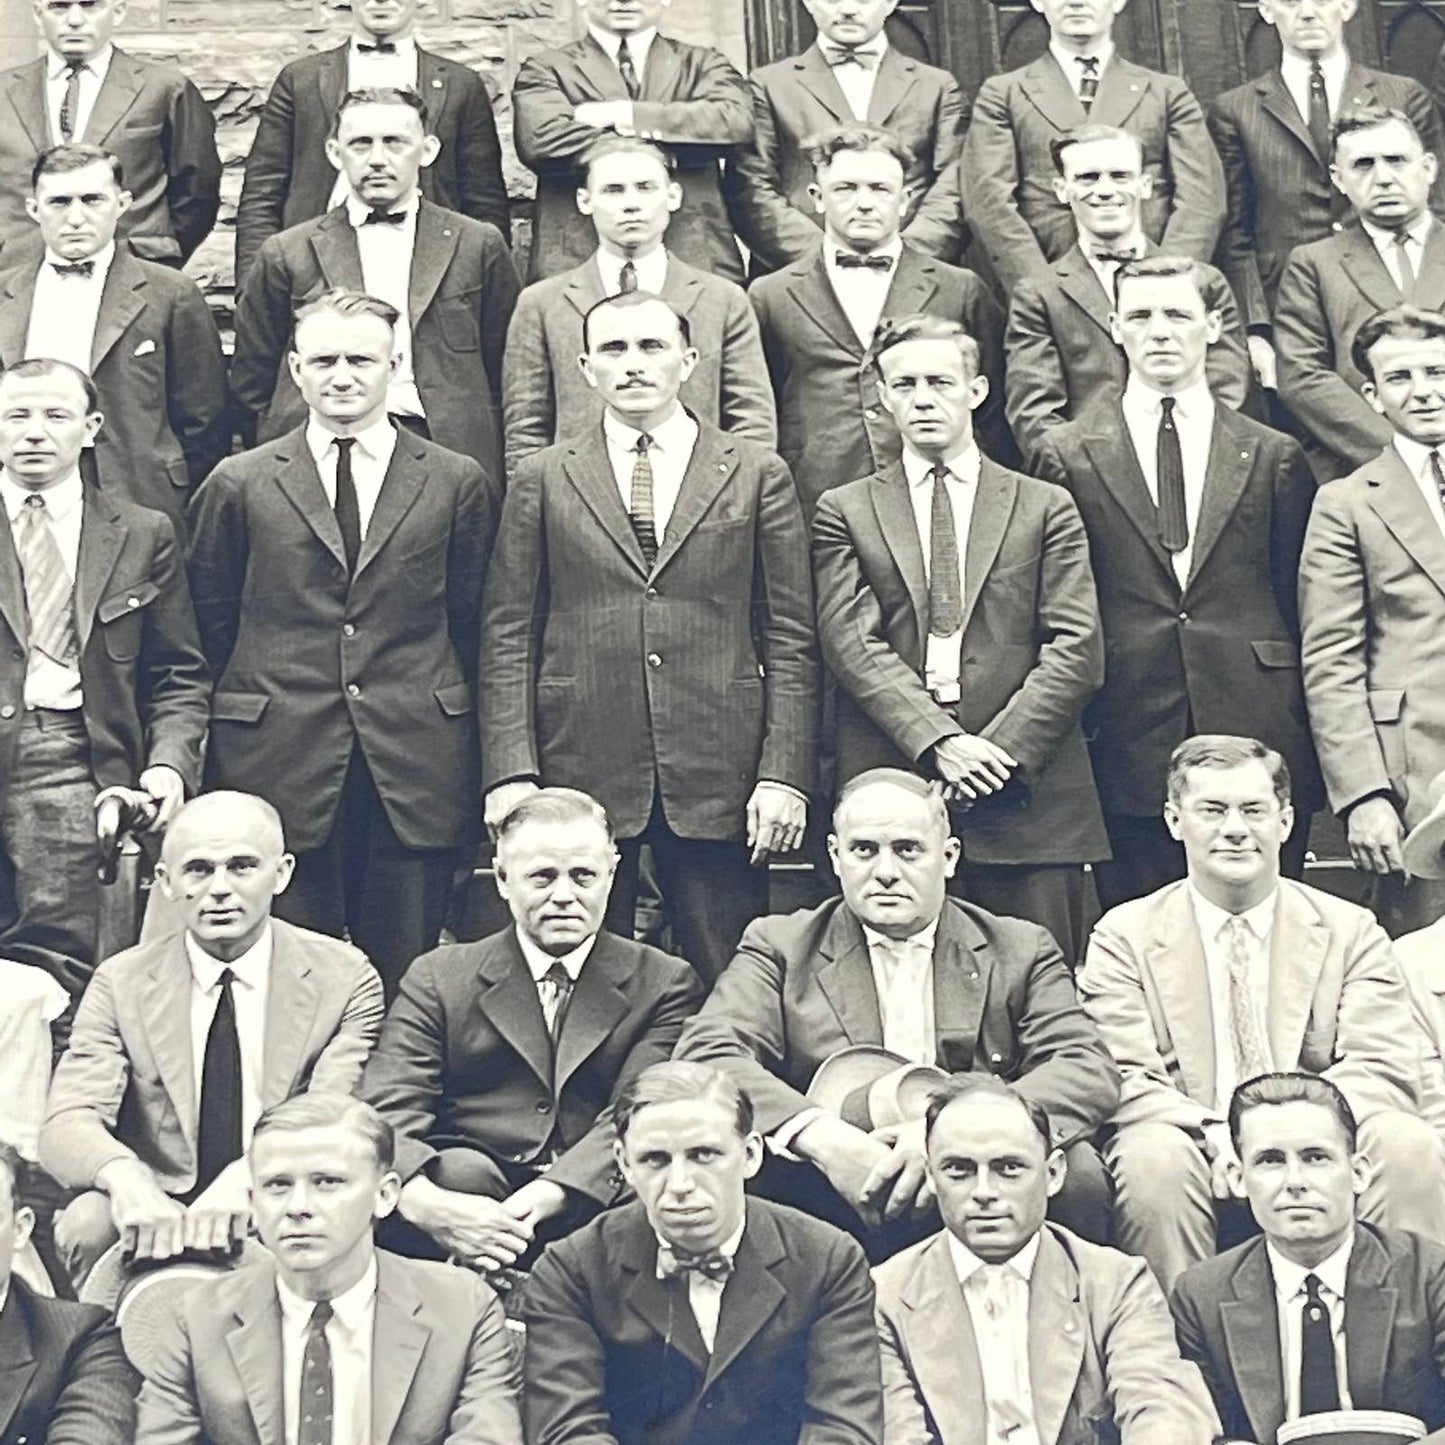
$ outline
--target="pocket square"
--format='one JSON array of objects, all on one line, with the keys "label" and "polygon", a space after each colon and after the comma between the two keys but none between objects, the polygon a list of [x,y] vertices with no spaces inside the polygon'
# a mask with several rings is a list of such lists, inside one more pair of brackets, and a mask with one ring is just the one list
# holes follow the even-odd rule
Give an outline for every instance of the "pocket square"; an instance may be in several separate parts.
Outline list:
[{"label": "pocket square", "polygon": [[146,339],[139,344],[133,353],[133,357],[137,358],[156,352],[156,345],[153,339]]}]

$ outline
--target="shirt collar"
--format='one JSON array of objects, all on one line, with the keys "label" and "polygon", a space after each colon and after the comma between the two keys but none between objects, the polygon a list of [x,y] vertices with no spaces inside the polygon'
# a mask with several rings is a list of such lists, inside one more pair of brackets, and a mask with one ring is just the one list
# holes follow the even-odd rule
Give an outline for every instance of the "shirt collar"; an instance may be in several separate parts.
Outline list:
[{"label": "shirt collar", "polygon": [[831,41],[821,34],[817,38],[816,47],[826,60],[828,48],[842,48],[863,55],[874,57],[880,62],[889,49],[889,43],[885,32],[880,31],[871,41],[854,46],[842,46],[840,42]]},{"label": "shirt collar", "polygon": [[[348,219],[353,229],[360,230],[369,214],[377,208],[368,205],[353,192],[348,192],[345,203]],[[400,211],[408,217],[403,226],[414,225],[420,197],[420,189],[414,189],[410,196],[402,199],[391,209]]]},{"label": "shirt collar", "polygon": [[[1160,415],[1165,394],[1155,389],[1136,374],[1131,374],[1124,390],[1122,404],[1125,412],[1157,419]],[[1205,377],[1192,386],[1174,394],[1175,414],[1185,420],[1201,419],[1213,413],[1214,401]]]},{"label": "shirt collar", "polygon": [[[1342,45],[1334,54],[1320,62],[1327,89],[1327,92],[1343,86],[1350,66],[1350,58],[1346,48]],[[1307,89],[1313,64],[1308,60],[1284,52],[1281,57],[1281,72],[1287,84],[1292,90],[1296,88]]]},{"label": "shirt collar", "polygon": [[[594,254],[595,263],[602,278],[605,294],[615,294],[621,287],[621,272],[627,260],[631,259],[638,274],[639,289],[659,293],[666,277],[669,257],[665,245],[660,245],[642,257],[620,257],[599,246]],[[644,283],[644,277],[649,278],[649,284]]]},{"label": "shirt collar", "polygon": [[1397,432],[1392,439],[1392,444],[1409,471],[1416,480],[1428,485],[1433,489],[1435,484],[1429,468],[1429,458],[1436,448],[1432,448],[1402,434]]},{"label": "shirt collar", "polygon": [[[962,483],[977,482],[980,469],[980,455],[976,443],[971,440],[968,446],[946,459],[944,463],[955,479]],[[919,486],[930,478],[935,463],[921,456],[905,443],[902,456],[905,474],[910,486]]]},{"label": "shirt collar", "polygon": [[594,947],[597,935],[593,934],[568,953],[559,957],[546,953],[518,927],[515,932],[517,940],[534,981],[540,984],[554,963],[561,962],[570,979],[575,984],[586,961]]},{"label": "shirt collar", "polygon": [[[649,433],[654,448],[663,452],[686,452],[693,444],[697,434],[696,425],[683,407],[678,405],[670,417]],[[634,451],[640,431],[606,411],[603,420],[603,430],[609,445],[619,450]]]},{"label": "shirt collar", "polygon": [[267,977],[273,950],[273,936],[269,923],[255,943],[235,960],[227,963],[210,955],[188,930],[185,934],[185,947],[194,982],[205,993],[218,986],[222,970],[229,968],[237,981],[250,989],[258,988]]},{"label": "shirt collar", "polygon": [[[113,262],[116,249],[114,239],[90,257],[80,259],[94,262],[93,282],[103,282]],[[52,251],[47,247],[44,254],[45,263],[54,266],[68,266],[74,264],[71,260]]]},{"label": "shirt collar", "polygon": [[[366,1313],[373,1303],[377,1287],[378,1269],[374,1252],[366,1270],[358,1282],[330,1301],[333,1316],[348,1334],[354,1334],[364,1322]],[[303,1329],[309,1325],[316,1303],[295,1293],[278,1274],[276,1280],[277,1294],[283,1316],[287,1324],[296,1329]]]},{"label": "shirt collar", "polygon": [[1274,921],[1279,889],[1274,889],[1265,900],[1240,914],[1232,914],[1209,900],[1190,881],[1187,885],[1201,935],[1207,939],[1217,938],[1221,929],[1235,916],[1240,917],[1259,942],[1268,941]]},{"label": "shirt collar", "polygon": [[[395,427],[385,414],[363,430],[350,434],[362,454],[374,461],[389,455],[395,444]],[[313,415],[308,419],[305,435],[306,444],[319,471],[323,460],[338,437],[337,433],[327,428]]]},{"label": "shirt collar", "polygon": [[1288,1302],[1305,1293],[1305,1277],[1313,1273],[1324,1286],[1341,1299],[1345,1297],[1347,1272],[1355,1235],[1352,1230],[1334,1252],[1313,1269],[1307,1268],[1286,1259],[1271,1242],[1266,1241],[1266,1250],[1278,1300]]},{"label": "shirt collar", "polygon": [[[107,73],[114,51],[113,43],[109,42],[87,60],[81,68],[82,72],[88,71],[103,81]],[[47,75],[53,82],[65,78],[68,72],[68,64],[65,58],[51,50],[48,58]]]},{"label": "shirt collar", "polygon": [[[1361,216],[1360,224],[1377,248],[1382,249],[1394,244],[1399,232],[1380,228]],[[1428,237],[1432,221],[1428,208],[1405,232],[1411,240],[1423,247]]]},{"label": "shirt collar", "polygon": [[936,918],[923,928],[903,939],[892,939],[865,924],[862,925],[866,943],[870,951],[877,945],[906,944],[916,947],[926,948],[930,955],[933,953],[939,920]]},{"label": "shirt collar", "polygon": [[[592,37],[615,63],[624,36],[590,25],[588,29]],[[652,27],[626,35],[630,55],[636,64],[638,57],[647,52],[658,32]]]},{"label": "shirt collar", "polygon": [[1078,62],[1083,59],[1094,58],[1098,60],[1098,78],[1101,79],[1115,51],[1115,46],[1111,39],[1106,39],[1087,55],[1063,47],[1051,38],[1049,45],[1049,50],[1072,84],[1077,88],[1076,82],[1083,76],[1083,71]]},{"label": "shirt collar", "polygon": [[[46,508],[52,522],[64,521],[74,510],[82,505],[84,490],[78,468],[69,475],[43,490]],[[32,490],[16,483],[0,467],[0,492],[7,516],[12,525],[16,522]]]},{"label": "shirt collar", "polygon": [[[987,1267],[986,1262],[977,1257],[952,1231],[944,1231],[947,1244],[960,1284],[965,1284],[977,1272]],[[1040,1233],[1036,1231],[1027,1244],[999,1268],[1010,1268],[1026,1283],[1030,1281],[1040,1245]]]},{"label": "shirt collar", "polygon": [[[837,250],[847,251],[852,249],[846,242],[825,230],[824,248],[825,252],[825,263],[830,271],[835,272],[839,270],[836,260]],[[888,243],[879,247],[867,254],[887,256],[894,262],[895,267],[902,254],[903,248],[903,238],[899,233]],[[891,283],[893,271],[884,272],[880,270],[875,273],[879,279]]]}]

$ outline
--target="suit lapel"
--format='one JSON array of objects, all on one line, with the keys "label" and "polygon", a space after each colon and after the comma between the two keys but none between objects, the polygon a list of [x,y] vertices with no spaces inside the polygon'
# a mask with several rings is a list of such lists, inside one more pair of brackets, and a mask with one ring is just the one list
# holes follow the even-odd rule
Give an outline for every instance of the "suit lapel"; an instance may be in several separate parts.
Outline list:
[{"label": "suit lapel", "polygon": [[[1356,222],[1350,225],[1340,236],[1342,269],[1371,304],[1378,309],[1385,309],[1400,304],[1403,296],[1364,228]],[[1427,265],[1431,258],[1431,242],[1435,241],[1438,227],[1433,225],[1426,247],[1425,258]]]},{"label": "suit lapel", "polygon": [[346,566],[346,554],[334,508],[327,498],[316,466],[305,440],[304,426],[292,432],[283,442],[285,449],[277,453],[277,484],[319,539],[341,565]]},{"label": "suit lapel", "polygon": [[451,262],[459,241],[458,229],[448,222],[445,211],[422,199],[418,212],[408,291],[408,314],[414,331],[431,302]]},{"label": "suit lapel", "polygon": [[316,1015],[320,991],[303,951],[294,948],[286,931],[272,926],[272,957],[269,969],[261,1085],[261,1106],[268,1107],[287,1099],[304,1062],[307,1044]]},{"label": "suit lapel", "polygon": [[[692,314],[702,295],[703,287],[701,274],[675,256],[669,253],[663,287],[660,294],[675,310],[692,320]],[[600,273],[596,273],[596,267],[595,260],[588,262],[596,275],[600,286]],[[695,335],[702,331],[701,325],[693,324],[692,330]]]},{"label": "suit lapel", "polygon": [[1370,505],[1400,543],[1437,587],[1445,592],[1445,540],[1429,511],[1417,486],[1396,449],[1387,445],[1367,480]]},{"label": "suit lapel", "polygon": [[1424,246],[1420,269],[1415,288],[1415,303],[1423,308],[1437,309],[1445,304],[1445,224],[1437,216],[1432,221]]},{"label": "suit lapel", "polygon": [[336,112],[347,87],[349,42],[320,54],[315,76],[321,111],[328,125]]},{"label": "suit lapel", "polygon": [[37,155],[54,144],[50,135],[45,92],[45,75],[46,57],[42,57],[12,72],[7,87],[7,96],[21,125],[27,133]]},{"label": "suit lapel", "polygon": [[481,986],[477,1004],[488,1020],[533,1072],[541,1083],[549,1089],[553,1083],[553,1050],[535,984],[512,928],[498,940],[498,946],[489,952],[479,971]]},{"label": "suit lapel", "polygon": [[641,98],[645,101],[668,101],[677,97],[681,58],[677,45],[665,36],[654,35],[640,79]]},{"label": "suit lapel", "polygon": [[95,622],[95,610],[113,571],[128,531],[109,499],[98,489],[87,487],[84,493],[81,531],[75,581],[76,622],[80,651],[84,652]]},{"label": "suit lapel", "polygon": [[24,591],[22,571],[8,518],[0,509],[0,611],[19,645],[25,648],[28,644],[28,607]]},{"label": "suit lapel", "polygon": [[930,612],[926,568],[906,476],[901,465],[895,461],[886,472],[875,475],[870,486],[870,495],[880,531],[905,585],[914,609],[920,637],[926,634],[930,620]]},{"label": "suit lapel", "polygon": [[1271,933],[1268,996],[1268,1031],[1274,1067],[1288,1070],[1300,1067],[1300,1052],[1329,939],[1329,930],[1293,885],[1281,882],[1275,918]]},{"label": "suit lapel", "polygon": [[379,1251],[375,1322],[375,1354],[380,1367],[372,1370],[372,1441],[391,1442],[431,1332],[431,1328],[420,1316],[423,1302],[397,1262]]},{"label": "suit lapel", "polygon": [[879,1044],[882,1039],[882,1022],[876,984],[861,925],[848,909],[840,907],[836,912],[818,949],[823,961],[816,973],[817,982],[835,1013],[849,1044]]},{"label": "suit lapel", "polygon": [[592,511],[603,528],[639,573],[647,574],[641,549],[624,506],[611,466],[602,427],[595,426],[584,444],[568,446],[562,465],[573,486]]},{"label": "suit lapel", "polygon": [[1347,1371],[1351,1397],[1358,1408],[1384,1408],[1388,1404],[1384,1395],[1394,1320],[1399,1300],[1399,1290],[1388,1281],[1388,1258],[1374,1234],[1357,1226],[1347,1270],[1345,1324]]},{"label": "suit lapel", "polygon": [[997,556],[1017,496],[1017,482],[1014,474],[998,466],[988,458],[981,456],[980,473],[965,551],[963,572],[964,592],[962,611],[962,631],[966,633],[982,586]]},{"label": "suit lapel", "polygon": [[1153,906],[1150,935],[1144,958],[1155,983],[1188,1095],[1207,1104],[1213,1103],[1216,1085],[1212,1019],[1205,959],[1197,922],[1185,884],[1177,884],[1165,891]]},{"label": "suit lapel", "polygon": [[1235,510],[1248,483],[1253,469],[1253,442],[1241,439],[1237,434],[1232,412],[1217,403],[1190,567],[1190,582],[1199,577],[1228,520]]},{"label": "suit lapel", "polygon": [[143,85],[143,73],[139,65],[123,52],[117,49],[112,52],[111,60],[84,129],[84,140],[86,144],[103,145],[130,108]]},{"label": "suit lapel", "polygon": [[1030,1375],[1039,1445],[1056,1445],[1077,1384],[1084,1352],[1085,1312],[1080,1300],[1077,1268],[1047,1224],[1040,1233],[1040,1246],[1030,1281],[1028,1315]]},{"label": "suit lapel", "polygon": [[0,1311],[0,1438],[10,1439],[8,1432],[11,1421],[37,1370],[32,1339],[23,1312],[22,1290],[12,1280],[4,1307]]},{"label": "suit lapel", "polygon": [[91,373],[98,368],[132,322],[145,308],[146,276],[139,263],[126,247],[118,247],[103,286],[92,346]]},{"label": "suit lapel", "polygon": [[920,1252],[914,1272],[902,1292],[902,1328],[908,1347],[909,1361],[921,1395],[931,1403],[934,1418],[957,1421],[957,1429],[950,1429],[946,1438],[963,1442],[984,1441],[988,1433],[983,1375],[971,1318],[943,1232],[939,1234]]},{"label": "suit lapel", "polygon": [[439,57],[418,46],[417,51],[418,75],[418,87],[427,107],[429,131],[434,134],[441,134],[440,120],[445,111],[448,97],[445,69]]},{"label": "suit lapel", "polygon": [[1148,489],[1121,407],[1116,404],[1111,409],[1110,430],[1087,435],[1081,444],[1089,456],[1100,482],[1110,491],[1173,587],[1178,585],[1170,557],[1160,543],[1156,523],[1157,509]]},{"label": "suit lapel", "polygon": [[554,1088],[559,1094],[568,1079],[611,1033],[629,1011],[629,999],[625,989],[631,960],[628,950],[606,931],[599,934],[591,952],[583,966],[565,1014],[557,1044],[554,1071]]},{"label": "suit lapel", "polygon": [[654,576],[666,567],[738,468],[740,460],[736,448],[724,434],[704,426],[699,428],[699,434],[655,560],[653,571]]},{"label": "suit lapel", "polygon": [[877,71],[866,117],[866,123],[876,126],[886,126],[897,107],[908,97],[913,88],[916,63],[889,46],[883,56]]},{"label": "suit lapel", "polygon": [[805,88],[838,120],[845,123],[853,123],[856,118],[836,78],[835,74],[816,45],[811,45],[793,61],[795,70],[801,72]]},{"label": "suit lapel", "polygon": [[363,272],[355,232],[350,224],[344,207],[338,206],[327,213],[310,237],[310,246],[328,287],[353,290],[364,290]]},{"label": "suit lapel", "polygon": [[422,493],[425,475],[423,449],[413,434],[403,428],[397,428],[397,436],[392,455],[359,551],[355,575],[359,576],[377,555]]},{"label": "suit lapel", "polygon": [[962,911],[945,901],[935,938],[933,984],[936,1045],[936,1061],[951,1072],[969,1072],[973,1067],[994,961],[986,939]]},{"label": "suit lapel", "polygon": [[812,261],[803,261],[794,268],[788,290],[798,308],[844,352],[861,362],[865,354],[865,349],[847,318],[828,278],[821,244],[814,254]]},{"label": "suit lapel", "polygon": [[1127,128],[1129,120],[1142,102],[1149,87],[1148,73],[1116,53],[1103,68],[1095,99],[1089,115],[1089,123]]},{"label": "suit lapel", "polygon": [[708,1371],[710,1359],[685,1293],[683,1281],[662,1280],[657,1277],[657,1248],[656,1239],[641,1208],[634,1206],[628,1235],[623,1238],[619,1252],[618,1264],[627,1281],[622,1288],[622,1298],[627,1308],[644,1321],[658,1338],[669,1341],[670,1347],[685,1357],[701,1377]]},{"label": "suit lapel", "polygon": [[1020,84],[1024,93],[1055,130],[1062,132],[1087,123],[1089,119],[1073,87],[1051,52],[1046,51],[1025,69]]},{"label": "suit lapel", "polygon": [[1240,1398],[1258,1440],[1272,1440],[1285,1415],[1285,1406],[1278,1319],[1273,1281],[1262,1237],[1248,1243],[1231,1279],[1233,1298],[1221,1299],[1220,1312],[1227,1353]]},{"label": "suit lapel", "polygon": [[245,1394],[259,1442],[281,1441],[284,1437],[283,1347],[279,1298],[276,1293],[274,1268],[265,1266],[245,1270],[233,1277],[235,1293],[239,1296],[233,1310],[234,1326],[225,1332],[225,1343]]},{"label": "suit lapel", "polygon": [[885,298],[882,316],[905,316],[924,313],[937,291],[937,263],[905,242],[892,276]]},{"label": "suit lapel", "polygon": [[24,359],[25,350],[38,268],[38,264],[15,269],[6,279],[3,296],[0,300],[0,366],[9,367]]},{"label": "suit lapel", "polygon": [[[627,89],[617,65],[588,32],[575,51],[575,62],[580,73],[591,83],[598,99],[628,100]],[[648,57],[648,67],[641,78],[644,95],[650,90],[648,81],[655,54],[663,38],[655,35]]]},{"label": "suit lapel", "polygon": [[787,1252],[771,1216],[754,1204],[747,1209],[746,1226],[734,1260],[734,1271],[725,1286],[714,1344],[704,1382],[704,1391],[733,1363],[759,1333],[786,1298],[786,1290],[774,1273],[774,1267],[787,1261]]},{"label": "suit lapel", "polygon": [[154,1059],[174,1108],[183,1135],[192,1148],[195,1144],[198,1086],[194,1073],[190,1012],[185,1002],[191,989],[191,971],[181,934],[177,934],[152,966],[142,987],[140,1010]]},{"label": "suit lapel", "polygon": [[1113,307],[1112,300],[1106,293],[1096,273],[1079,247],[1077,244],[1055,264],[1054,271],[1066,296],[1112,341],[1108,319]]},{"label": "suit lapel", "polygon": [[[594,255],[564,278],[563,294],[580,316],[585,316],[592,306],[605,297],[605,287]],[[669,257],[668,284],[672,284],[672,275],[676,259]]]},{"label": "suit lapel", "polygon": [[1306,123],[1287,87],[1280,71],[1276,68],[1258,79],[1255,88],[1261,107],[1302,146],[1314,163],[1323,170],[1325,165],[1317,153]]}]

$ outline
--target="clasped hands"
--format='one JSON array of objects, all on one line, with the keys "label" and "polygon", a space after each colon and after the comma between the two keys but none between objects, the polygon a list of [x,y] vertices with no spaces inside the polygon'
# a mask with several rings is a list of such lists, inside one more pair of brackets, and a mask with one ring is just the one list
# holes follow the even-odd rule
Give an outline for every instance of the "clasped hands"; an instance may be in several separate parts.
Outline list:
[{"label": "clasped hands", "polygon": [[451,1256],[487,1274],[511,1268],[532,1244],[538,1225],[564,1209],[567,1195],[562,1187],[542,1177],[530,1181],[502,1200],[445,1189],[424,1176],[416,1175],[404,1185],[398,1204],[401,1215],[433,1237]]},{"label": "clasped hands", "polygon": [[109,1196],[112,1220],[127,1254],[134,1260],[163,1260],[173,1258],[186,1251],[225,1251],[248,1234],[252,1223],[248,1166],[244,1159],[234,1161],[188,1206],[163,1191],[150,1168],[136,1159],[118,1159],[102,1168],[96,1182]]},{"label": "clasped hands", "polygon": [[929,1210],[935,1202],[935,1191],[925,1168],[924,1122],[920,1119],[867,1132],[826,1113],[806,1124],[792,1144],[793,1152],[815,1164],[866,1224],[875,1225]]},{"label": "clasped hands", "polygon": [[955,734],[940,740],[932,749],[934,769],[943,783],[942,793],[945,800],[969,806],[1002,789],[1018,767],[1017,761],[1006,751],[986,738],[970,734]]}]

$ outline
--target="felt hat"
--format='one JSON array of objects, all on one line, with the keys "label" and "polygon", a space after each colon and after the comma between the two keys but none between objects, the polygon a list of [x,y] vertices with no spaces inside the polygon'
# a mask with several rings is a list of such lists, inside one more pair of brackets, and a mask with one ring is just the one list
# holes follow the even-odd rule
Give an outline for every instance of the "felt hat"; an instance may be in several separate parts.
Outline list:
[{"label": "felt hat", "polygon": [[1435,776],[1427,786],[1426,795],[1429,811],[1407,835],[1403,845],[1404,866],[1410,876],[1427,879],[1445,878],[1445,771]]},{"label": "felt hat", "polygon": [[1415,1417],[1391,1411],[1375,1410],[1339,1410],[1308,1415],[1281,1424],[1276,1435],[1277,1445],[1400,1445],[1422,1439],[1426,1432],[1425,1424]]},{"label": "felt hat", "polygon": [[914,1063],[886,1049],[868,1044],[846,1048],[824,1060],[816,1071],[807,1091],[808,1101],[865,1131],[896,1125],[923,1118],[931,1094],[951,1077],[946,1071],[931,1065]]}]

